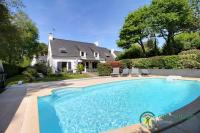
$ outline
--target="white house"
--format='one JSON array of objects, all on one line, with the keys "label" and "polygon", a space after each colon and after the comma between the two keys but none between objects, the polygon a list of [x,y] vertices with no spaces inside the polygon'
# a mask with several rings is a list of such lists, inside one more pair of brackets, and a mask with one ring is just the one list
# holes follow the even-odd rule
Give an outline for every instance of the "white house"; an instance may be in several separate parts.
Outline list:
[{"label": "white house", "polygon": [[99,62],[113,61],[114,60],[116,56],[115,52],[110,50],[106,48],[100,47],[99,46],[98,42],[92,43],[81,42],[68,40],[54,38],[52,34],[49,34],[48,52],[47,61],[49,65],[52,69],[54,73],[62,71],[66,67],[67,71],[71,71],[76,72],[77,65],[80,63],[83,64],[84,68],[84,72],[90,72],[95,71]]}]

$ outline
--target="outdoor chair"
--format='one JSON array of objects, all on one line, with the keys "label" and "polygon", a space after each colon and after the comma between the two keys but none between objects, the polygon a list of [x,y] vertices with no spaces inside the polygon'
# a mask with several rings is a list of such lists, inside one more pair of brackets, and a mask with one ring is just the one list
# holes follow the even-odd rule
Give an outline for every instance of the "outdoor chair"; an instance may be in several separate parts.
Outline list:
[{"label": "outdoor chair", "polygon": [[129,74],[129,70],[130,69],[127,68],[123,69],[123,70],[121,74],[121,76],[128,76]]},{"label": "outdoor chair", "polygon": [[120,72],[119,73],[119,68],[113,68],[113,73],[112,71],[111,76],[112,76],[114,77],[119,76]]},{"label": "outdoor chair", "polygon": [[149,75],[151,73],[146,69],[141,69],[141,74],[144,75]]},{"label": "outdoor chair", "polygon": [[131,76],[140,76],[142,74],[140,73],[138,68],[132,68],[131,71]]}]

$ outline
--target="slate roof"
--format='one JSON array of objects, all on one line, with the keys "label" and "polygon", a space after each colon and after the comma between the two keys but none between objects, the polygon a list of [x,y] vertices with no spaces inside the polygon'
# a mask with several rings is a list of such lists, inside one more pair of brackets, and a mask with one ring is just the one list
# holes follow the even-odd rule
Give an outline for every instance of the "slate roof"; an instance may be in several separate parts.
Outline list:
[{"label": "slate roof", "polygon": [[118,56],[122,53],[119,51],[114,51],[114,53],[117,57]]},{"label": "slate roof", "polygon": [[[63,58],[72,57],[81,58],[80,55],[80,51],[85,52],[86,52],[86,59],[89,60],[95,60],[94,53],[95,52],[99,53],[100,59],[106,60],[107,61],[111,61],[115,59],[113,57],[110,50],[109,49],[97,46],[95,44],[91,43],[81,42],[69,40],[66,40],[54,38],[54,39],[50,41],[51,50],[52,52],[52,56],[56,58]],[[67,50],[66,51],[66,53],[62,53],[59,51],[63,49]]]}]

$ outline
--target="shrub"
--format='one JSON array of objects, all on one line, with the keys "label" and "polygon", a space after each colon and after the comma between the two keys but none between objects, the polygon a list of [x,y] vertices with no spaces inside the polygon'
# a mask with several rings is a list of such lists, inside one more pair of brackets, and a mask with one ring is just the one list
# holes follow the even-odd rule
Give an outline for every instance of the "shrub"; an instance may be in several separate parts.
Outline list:
[{"label": "shrub", "polygon": [[108,61],[110,62],[106,62],[111,65],[112,68],[122,68],[123,66],[122,62],[120,61]]},{"label": "shrub", "polygon": [[107,63],[99,63],[97,67],[97,71],[100,77],[101,76],[109,76],[110,75],[112,71],[112,67],[111,64]]},{"label": "shrub", "polygon": [[27,70],[22,73],[26,76],[26,77],[29,82],[31,82],[35,80],[38,75],[37,76],[37,72],[36,69],[30,67],[26,69]]},{"label": "shrub", "polygon": [[135,44],[136,45],[132,45],[131,48],[128,49],[121,53],[121,54],[116,58],[120,60],[121,59],[126,59],[135,58],[139,58],[144,57],[144,55],[140,46]]},{"label": "shrub", "polygon": [[196,49],[190,49],[192,50],[183,51],[179,53],[179,55],[183,55],[192,54],[200,54],[200,50]]},{"label": "shrub", "polygon": [[141,58],[139,59],[133,59],[132,64],[133,62],[133,67],[142,68],[150,68],[151,64],[151,60],[150,60],[147,58]]},{"label": "shrub", "polygon": [[182,62],[181,63],[183,68],[196,69],[200,69],[200,63],[194,60],[190,60],[184,59],[180,61]]},{"label": "shrub", "polygon": [[132,68],[132,61],[129,59],[123,59],[125,60],[121,60],[121,62],[123,66],[123,68],[130,68],[128,69]]},{"label": "shrub", "polygon": [[21,67],[14,65],[7,64],[3,64],[3,66],[4,70],[7,75],[8,78],[16,75],[20,75],[26,68]]},{"label": "shrub", "polygon": [[47,70],[48,68],[46,64],[44,63],[38,63],[37,65],[36,63],[34,67],[38,73],[43,73],[41,74],[47,75]]},{"label": "shrub", "polygon": [[[148,58],[142,58],[129,60],[125,60],[127,61],[125,62],[132,61],[132,65],[133,67],[142,68],[157,68],[162,69],[160,68],[170,69],[174,69],[191,68],[199,68],[200,58],[200,54],[181,54],[181,55],[163,56],[159,56]],[[120,62],[124,62],[123,60]]]},{"label": "shrub", "polygon": [[181,64],[179,56],[167,56],[163,57],[164,68],[165,67],[167,69],[174,69],[181,68]]},{"label": "shrub", "polygon": [[84,66],[82,64],[78,64],[77,67],[77,72],[81,74],[82,74],[83,69],[84,71]]}]

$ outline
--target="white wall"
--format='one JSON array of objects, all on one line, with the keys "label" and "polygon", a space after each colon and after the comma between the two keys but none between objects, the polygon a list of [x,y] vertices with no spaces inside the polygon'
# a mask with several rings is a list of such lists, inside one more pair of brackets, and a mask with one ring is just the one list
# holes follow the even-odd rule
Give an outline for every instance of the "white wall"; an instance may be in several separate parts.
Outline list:
[{"label": "white wall", "polygon": [[77,69],[78,62],[82,62],[83,61],[76,59],[78,58],[72,59],[56,59],[52,58],[52,64],[51,68],[52,66],[52,70],[55,74],[55,71],[57,71],[57,66],[58,62],[71,62],[71,65],[73,66],[71,66],[74,73],[76,72],[76,67]]}]

